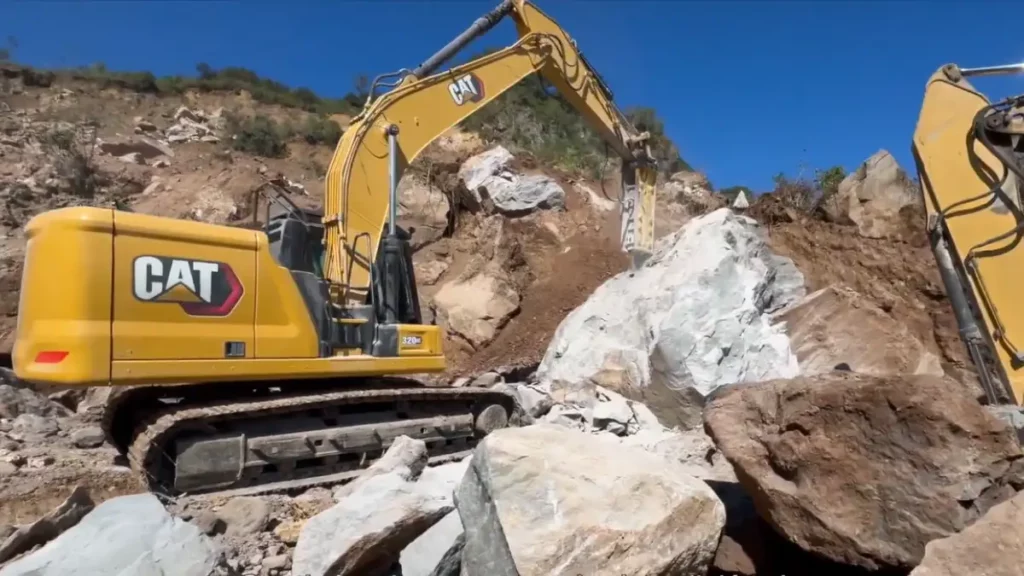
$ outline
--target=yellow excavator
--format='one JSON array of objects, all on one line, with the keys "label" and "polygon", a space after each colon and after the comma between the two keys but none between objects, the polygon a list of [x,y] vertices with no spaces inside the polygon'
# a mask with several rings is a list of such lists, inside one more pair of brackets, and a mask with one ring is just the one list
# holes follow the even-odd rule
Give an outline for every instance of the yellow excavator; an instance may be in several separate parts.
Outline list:
[{"label": "yellow excavator", "polygon": [[1024,96],[1011,97],[994,104],[970,83],[967,78],[1024,73],[1024,64],[965,69],[949,63],[932,74],[927,83],[919,118],[914,132],[912,148],[927,216],[927,229],[936,261],[963,339],[990,404],[1024,403],[1024,350],[1016,346],[1024,344],[1024,302],[1017,292],[1024,267],[1024,206],[1021,199],[1024,182]]},{"label": "yellow excavator", "polygon": [[[645,132],[638,132],[612,102],[612,94],[566,32],[528,0],[505,0],[416,69],[376,78],[366,105],[340,139],[327,172],[323,213],[306,212],[284,200],[271,204],[263,230],[250,230],[93,207],[66,208],[39,214],[26,225],[27,242],[13,360],[15,376],[28,382],[78,386],[112,386],[103,421],[106,434],[153,491],[169,494],[282,492],[336,483],[356,477],[401,434],[425,440],[433,463],[463,456],[487,433],[508,425],[516,407],[511,396],[487,389],[427,387],[407,376],[445,370],[440,328],[422,322],[407,233],[396,225],[397,186],[404,169],[428,144],[529,75],[538,73],[556,87],[623,160],[622,247],[639,261],[653,249],[653,211],[657,168]],[[513,45],[447,70],[440,67],[471,41],[490,30],[505,16],[514,19],[519,39]],[[375,93],[389,76],[398,80],[378,98]]]}]

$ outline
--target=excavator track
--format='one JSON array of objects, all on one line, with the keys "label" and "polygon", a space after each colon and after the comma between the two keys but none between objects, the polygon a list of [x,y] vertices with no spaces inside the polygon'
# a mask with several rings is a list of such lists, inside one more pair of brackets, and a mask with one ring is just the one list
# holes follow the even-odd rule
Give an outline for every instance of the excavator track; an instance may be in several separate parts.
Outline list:
[{"label": "excavator track", "polygon": [[[314,487],[326,487],[353,480],[382,455],[397,437],[404,435],[426,442],[431,466],[466,456],[486,434],[504,427],[517,418],[515,399],[501,392],[477,388],[433,388],[381,380],[376,385],[308,388],[230,387],[187,386],[144,387],[119,391],[112,397],[104,421],[109,436],[126,454],[133,470],[150,491],[173,497],[191,495],[249,495],[298,492]],[[174,398],[176,390],[192,396]],[[132,432],[127,438],[124,433],[130,421]],[[244,388],[250,397],[239,395]]]}]

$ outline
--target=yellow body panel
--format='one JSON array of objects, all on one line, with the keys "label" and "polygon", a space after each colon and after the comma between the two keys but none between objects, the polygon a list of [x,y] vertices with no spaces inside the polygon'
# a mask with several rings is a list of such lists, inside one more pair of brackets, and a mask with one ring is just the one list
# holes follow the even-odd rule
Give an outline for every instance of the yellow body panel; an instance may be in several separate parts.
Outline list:
[{"label": "yellow body panel", "polygon": [[[606,142],[627,162],[651,160],[643,139],[611,101],[595,72],[589,68],[565,31],[530,2],[515,0],[512,15],[520,37],[514,45],[443,72],[421,79],[408,74],[396,88],[381,96],[352,121],[337,146],[326,175],[325,222],[326,263],[325,276],[336,286],[344,287],[347,301],[363,301],[370,282],[369,268],[353,260],[347,251],[353,251],[374,262],[389,210],[389,148],[386,130],[392,125],[397,126],[398,164],[399,174],[435,139],[532,73],[539,72],[571,103]],[[636,203],[645,229],[635,237],[635,248],[650,251],[653,247],[653,224],[646,234],[647,222],[653,222],[654,184],[646,173],[629,176],[634,180],[647,180],[651,184],[638,189],[645,197]]]},{"label": "yellow body panel", "polygon": [[[267,236],[261,232],[97,208],[75,207],[46,212],[32,219],[26,228],[28,240],[13,361],[16,375],[23,380],[79,385],[126,384],[167,384],[196,381],[256,380],[421,373],[445,370],[440,330],[437,326],[399,325],[399,357],[378,358],[352,352],[325,358],[318,357],[318,339],[311,317],[291,275],[271,256]],[[226,280],[219,293],[216,280],[225,278],[224,264],[230,266],[238,285]],[[227,342],[244,345],[238,357],[227,357]],[[40,354],[67,353],[60,361],[39,361]],[[182,262],[201,262],[189,276]]]},{"label": "yellow body panel", "polygon": [[[192,221],[165,219],[147,215],[115,211],[115,240],[112,360],[208,360],[224,358],[224,341],[244,342],[245,357],[254,358],[257,347],[255,341],[255,305],[258,293],[256,279],[256,232],[251,230],[214,226]],[[244,288],[241,297],[229,314],[221,316],[194,316],[187,313],[178,301],[194,302],[200,299],[183,284],[176,284],[177,292],[166,293],[150,301],[140,299],[134,292],[134,266],[141,258],[153,256],[207,261],[230,266]],[[154,280],[154,292],[173,281]],[[282,298],[281,306],[293,304]]]},{"label": "yellow body panel", "polygon": [[[31,220],[25,227],[27,241],[19,304],[19,311],[12,357],[16,374],[23,379],[38,379],[60,384],[103,383],[109,380],[111,348],[110,331],[111,314],[113,237],[113,210],[66,209],[42,213]],[[49,352],[68,353],[60,363],[36,363],[38,355]]]},{"label": "yellow body panel", "polygon": [[[954,258],[981,313],[984,331],[1017,403],[1024,403],[1024,374],[1013,358],[1016,347],[1024,343],[1024,301],[1020,297],[1021,280],[1024,275],[1024,248],[1020,247],[1021,234],[1016,233],[990,244],[985,244],[1000,234],[1011,232],[1019,224],[1011,211],[998,209],[989,190],[1007,175],[1004,167],[989,150],[972,138],[975,115],[990,103],[965,80],[953,83],[941,69],[929,79],[913,139],[926,209],[930,220],[943,212],[951,240]],[[964,271],[963,262],[972,254],[977,255],[977,273],[980,283]],[[978,175],[983,165],[995,179],[988,182]]]}]

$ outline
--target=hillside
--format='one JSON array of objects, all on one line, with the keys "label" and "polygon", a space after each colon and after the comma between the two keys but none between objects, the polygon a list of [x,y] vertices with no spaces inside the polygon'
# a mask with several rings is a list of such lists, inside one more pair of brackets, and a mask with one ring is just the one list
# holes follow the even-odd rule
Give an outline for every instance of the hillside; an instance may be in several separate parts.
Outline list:
[{"label": "hillside", "polygon": [[[324,172],[343,127],[362,99],[354,93],[337,100],[323,99],[302,88],[294,90],[241,69],[215,71],[201,64],[196,78],[156,78],[147,73],[114,73],[98,67],[76,70],[42,71],[10,64],[3,67],[4,140],[0,140],[0,195],[5,203],[3,254],[0,276],[7,293],[0,305],[0,350],[10,350],[23,243],[18,230],[32,215],[46,209],[75,204],[116,205],[138,212],[241,226],[262,221],[266,201],[254,195],[266,182],[284,183],[296,203],[314,209],[321,202]],[[401,225],[414,227],[417,267],[431,272],[420,278],[423,309],[432,311],[432,299],[445,282],[480,267],[481,243],[492,241],[498,229],[500,253],[489,257],[499,269],[513,258],[516,271],[506,284],[516,293],[503,317],[489,322],[502,334],[501,354],[486,353],[487,363],[536,362],[559,317],[625,263],[617,249],[617,218],[611,202],[619,194],[618,164],[570,106],[531,77],[431,146],[408,170],[402,181]],[[540,211],[522,218],[507,219],[475,210],[450,216],[450,200],[459,194],[458,170],[465,160],[500,143],[515,156],[512,168],[524,174],[544,174],[565,190],[564,209]],[[666,173],[686,166],[651,110],[630,110],[630,114],[655,134],[655,151]],[[476,335],[448,340],[455,375],[489,344]],[[573,286],[550,281],[572,270]]]}]

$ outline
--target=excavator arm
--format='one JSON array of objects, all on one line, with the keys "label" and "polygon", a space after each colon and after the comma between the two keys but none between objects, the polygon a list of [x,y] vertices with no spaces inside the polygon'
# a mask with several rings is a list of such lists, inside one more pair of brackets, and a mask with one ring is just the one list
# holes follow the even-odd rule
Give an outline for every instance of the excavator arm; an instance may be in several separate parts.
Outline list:
[{"label": "excavator arm", "polygon": [[[639,133],[613,104],[611,91],[580,53],[575,43],[559,25],[527,0],[506,0],[415,70],[398,72],[404,75],[392,90],[370,102],[352,122],[338,144],[327,173],[324,213],[325,273],[337,305],[364,304],[373,283],[373,263],[377,261],[382,238],[394,233],[397,183],[406,167],[436,138],[488,104],[528,75],[540,72],[624,160],[623,247],[638,259],[653,248],[654,189],[657,173],[644,133]],[[489,31],[506,15],[514,19],[520,37],[514,45],[436,74],[435,70],[477,36]],[[382,269],[392,270],[396,265],[386,263]],[[380,272],[386,286],[388,272]],[[388,298],[387,287],[379,295]],[[393,310],[397,305],[393,302],[385,307]]]},{"label": "excavator arm", "polygon": [[1024,97],[1018,96],[993,104],[966,80],[971,77],[1023,72],[1024,65],[968,69],[949,64],[939,69],[928,80],[912,146],[927,216],[927,230],[941,276],[958,322],[962,338],[975,365],[990,403],[1024,402],[1024,301],[1020,296],[1021,281],[1024,276],[1024,216],[1020,186],[1024,178]]}]

